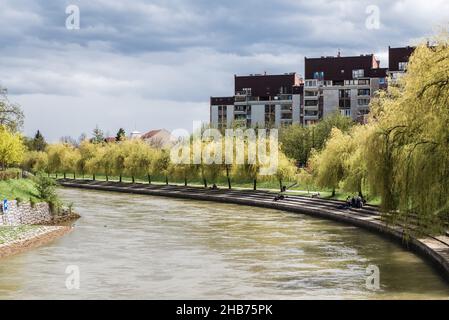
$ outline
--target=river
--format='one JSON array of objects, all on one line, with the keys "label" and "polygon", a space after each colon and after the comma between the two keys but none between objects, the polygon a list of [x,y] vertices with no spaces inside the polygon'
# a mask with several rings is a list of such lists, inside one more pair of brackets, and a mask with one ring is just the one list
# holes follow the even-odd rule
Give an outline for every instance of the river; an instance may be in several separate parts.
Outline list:
[{"label": "river", "polygon": [[[65,202],[72,202],[82,218],[76,222],[73,232],[49,244],[0,261],[0,299],[243,299],[436,299],[449,297],[449,286],[430,266],[419,257],[398,245],[362,229],[298,214],[266,209],[216,203],[74,189],[62,189],[58,191]],[[380,273],[380,290],[372,290],[366,287],[366,268],[370,265],[378,266]],[[66,287],[67,277],[73,285],[74,270],[79,272],[79,289]]]}]

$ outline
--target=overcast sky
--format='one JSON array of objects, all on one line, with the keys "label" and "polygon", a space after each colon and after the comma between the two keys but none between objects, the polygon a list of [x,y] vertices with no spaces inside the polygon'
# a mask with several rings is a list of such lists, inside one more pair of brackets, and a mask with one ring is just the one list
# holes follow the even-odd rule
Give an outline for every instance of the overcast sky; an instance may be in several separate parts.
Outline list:
[{"label": "overcast sky", "polygon": [[[362,1],[358,0],[335,1],[331,0],[278,0],[274,1],[248,0],[129,0],[125,1],[97,0],[66,1],[52,0],[0,0],[0,85],[8,88],[10,100],[21,104],[26,114],[24,133],[30,136],[39,128],[50,142],[68,135],[76,138],[83,132],[89,135],[96,125],[112,135],[122,126],[129,132],[135,129],[142,132],[158,128],[191,128],[193,120],[209,120],[209,96],[233,95],[233,74],[303,72],[304,56],[311,57],[336,54],[340,48],[342,55],[376,54],[386,66],[388,45],[399,46],[414,44],[447,26],[449,21],[449,0]],[[73,4],[80,8],[80,30],[66,29],[66,7]],[[380,28],[367,28],[365,21],[371,17],[367,10],[371,4],[379,8]]]}]

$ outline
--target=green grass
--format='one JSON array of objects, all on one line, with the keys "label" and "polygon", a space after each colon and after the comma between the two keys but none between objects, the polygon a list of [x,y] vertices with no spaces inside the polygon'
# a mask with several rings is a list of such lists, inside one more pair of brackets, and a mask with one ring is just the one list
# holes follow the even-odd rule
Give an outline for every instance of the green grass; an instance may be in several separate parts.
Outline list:
[{"label": "green grass", "polygon": [[38,194],[36,189],[35,184],[32,180],[28,179],[12,179],[10,180],[0,181],[0,198],[1,200],[5,199],[12,200],[20,198],[25,201],[29,201],[31,197],[34,200],[39,200]]},{"label": "green grass", "polygon": [[[333,198],[331,190],[320,190],[314,187],[307,187],[306,185],[298,184],[288,190],[288,194],[306,196],[310,197],[319,191],[321,198],[326,199],[340,200],[342,201],[346,200],[347,196],[351,196],[356,195],[350,193],[337,191]],[[279,182],[274,180],[270,180],[266,181],[257,181],[257,189],[277,193],[279,192]],[[232,188],[238,190],[253,190],[253,181],[233,181],[231,178]],[[196,179],[188,180],[188,186],[195,186],[202,187],[204,186],[203,181]],[[152,184],[158,184],[162,185],[165,184],[165,177],[152,177]],[[376,197],[368,197],[367,203],[373,205],[380,205],[380,198]],[[227,180],[223,177],[218,180],[217,185],[220,188],[228,188]],[[177,180],[169,179],[169,185],[177,185],[184,186],[184,180]],[[137,177],[134,182],[141,183],[148,183],[147,177]],[[96,180],[102,181],[106,181],[106,177],[103,175],[96,175]],[[109,176],[109,181],[119,181],[119,176]],[[122,182],[131,182],[132,178],[123,176],[122,178]],[[73,180],[73,174],[67,174],[66,177]],[[84,179],[92,179],[92,175],[85,175]],[[283,182],[284,185],[289,186],[293,184],[290,182]],[[63,178],[63,174],[57,174],[58,178]],[[82,176],[77,176],[76,179],[82,179]],[[56,178],[54,173],[52,177]],[[207,186],[211,186],[210,182]]]}]

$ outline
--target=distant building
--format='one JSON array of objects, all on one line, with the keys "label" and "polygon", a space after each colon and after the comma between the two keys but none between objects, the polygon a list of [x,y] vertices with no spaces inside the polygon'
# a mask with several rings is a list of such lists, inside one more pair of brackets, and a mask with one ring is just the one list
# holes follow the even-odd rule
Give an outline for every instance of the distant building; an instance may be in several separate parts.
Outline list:
[{"label": "distant building", "polygon": [[130,135],[130,139],[137,139],[141,138],[142,134],[141,132],[137,131],[132,131]]},{"label": "distant building", "polygon": [[213,127],[221,129],[235,125],[247,127],[277,127],[294,123],[302,123],[300,118],[303,87],[303,83],[296,73],[289,73],[285,74],[277,75],[258,74],[246,76],[234,76],[234,95],[226,97],[210,97],[210,122]]},{"label": "distant building", "polygon": [[415,47],[389,48],[389,61],[388,68],[381,68],[379,60],[372,54],[342,57],[339,52],[337,56],[323,56],[319,58],[305,58],[304,82],[295,72],[281,75],[263,75],[235,76],[234,83],[234,95],[226,97],[210,97],[210,122],[213,127],[220,128],[229,127],[235,123],[249,127],[277,127],[294,123],[305,125],[313,124],[334,112],[338,112],[359,122],[365,122],[371,100],[376,92],[387,87],[387,79],[391,79],[390,85],[403,75]]},{"label": "distant building", "polygon": [[365,115],[369,113],[369,105],[372,97],[378,89],[386,87],[387,68],[380,68],[380,63],[373,54],[353,56],[348,57],[332,56],[317,58],[305,58],[304,112],[303,123],[305,125],[313,124],[324,117],[334,112],[340,112],[342,115],[350,117],[357,121],[364,122]]},{"label": "distant building", "polygon": [[139,137],[150,145],[156,148],[163,148],[171,145],[172,141],[172,136],[170,132],[164,129],[160,129],[156,130],[152,130],[145,133]]},{"label": "distant building", "polygon": [[398,79],[405,73],[410,57],[414,51],[415,47],[406,46],[408,47],[403,47],[393,48],[389,47],[389,62],[388,73],[394,83]]}]

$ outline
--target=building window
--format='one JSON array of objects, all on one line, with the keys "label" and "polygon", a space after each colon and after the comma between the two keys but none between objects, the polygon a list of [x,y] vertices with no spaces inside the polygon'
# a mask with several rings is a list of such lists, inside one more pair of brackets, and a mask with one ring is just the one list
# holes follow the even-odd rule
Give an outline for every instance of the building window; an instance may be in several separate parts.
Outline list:
[{"label": "building window", "polygon": [[281,115],[281,119],[286,120],[291,120],[292,118],[292,113],[282,113]]},{"label": "building window", "polygon": [[350,98],[351,94],[350,96],[350,89],[340,89],[339,92],[339,98]]},{"label": "building window", "polygon": [[305,96],[309,97],[313,96],[317,96],[318,94],[318,92],[316,91],[305,90],[304,93]]},{"label": "building window", "polygon": [[399,71],[406,71],[407,65],[409,63],[405,62],[399,62]]},{"label": "building window", "polygon": [[363,77],[364,77],[364,69],[356,69],[352,70],[352,75],[353,79],[357,79]]},{"label": "building window", "polygon": [[379,84],[382,85],[386,84],[386,82],[385,78],[379,78]]},{"label": "building window", "polygon": [[244,88],[241,90],[247,94],[245,95],[251,96],[252,89],[250,88]]},{"label": "building window", "polygon": [[317,106],[318,101],[316,100],[305,100],[305,106]]},{"label": "building window", "polygon": [[359,80],[358,81],[358,85],[368,85],[370,84],[370,80],[368,79],[361,79]]},{"label": "building window", "polygon": [[227,106],[225,105],[221,106],[218,106],[218,128],[226,128],[227,124]]},{"label": "building window", "polygon": [[303,115],[308,116],[318,116],[318,111],[310,110],[305,110],[305,114]]},{"label": "building window", "polygon": [[370,102],[370,99],[368,98],[360,98],[362,99],[358,99],[358,105],[361,106],[368,106]]},{"label": "building window", "polygon": [[369,96],[370,94],[370,89],[358,89],[358,96]]},{"label": "building window", "polygon": [[349,89],[340,89],[339,92],[339,107],[342,109],[346,109],[351,107],[351,90]]},{"label": "building window", "polygon": [[265,123],[266,127],[272,127],[275,123],[275,105],[265,105]]},{"label": "building window", "polygon": [[315,80],[306,80],[305,82],[305,86],[308,87],[316,87],[317,85],[317,81]]},{"label": "building window", "polygon": [[322,72],[314,72],[313,77],[315,79],[319,80],[323,80],[324,78],[324,72],[320,71]]},{"label": "building window", "polygon": [[341,114],[344,116],[349,117],[351,117],[351,110],[349,109],[343,109],[345,110],[341,110]]}]

